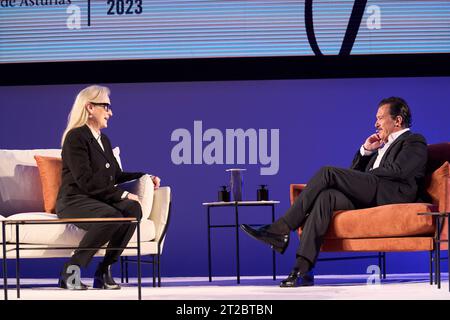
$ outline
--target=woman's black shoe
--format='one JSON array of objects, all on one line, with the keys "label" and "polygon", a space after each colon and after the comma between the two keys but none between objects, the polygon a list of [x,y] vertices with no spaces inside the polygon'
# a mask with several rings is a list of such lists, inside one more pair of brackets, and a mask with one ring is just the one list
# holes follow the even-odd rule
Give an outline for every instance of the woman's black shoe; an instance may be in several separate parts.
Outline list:
[{"label": "woman's black shoe", "polygon": [[[60,288],[72,290],[87,290],[88,288],[89,287],[81,282],[80,273],[72,272],[75,270],[68,270],[69,267],[72,266],[70,263],[65,263],[58,282],[58,287]],[[74,267],[78,267],[78,271],[79,270],[79,266],[73,265]]]},{"label": "woman's black shoe", "polygon": [[116,290],[121,289],[120,285],[117,284],[114,280],[111,273],[111,266],[104,267],[100,264],[95,273],[93,287],[99,289]]},{"label": "woman's black shoe", "polygon": [[72,290],[88,290],[88,286],[82,283],[81,281],[72,283],[68,282],[67,279],[60,278],[58,282],[58,287],[60,288]]}]

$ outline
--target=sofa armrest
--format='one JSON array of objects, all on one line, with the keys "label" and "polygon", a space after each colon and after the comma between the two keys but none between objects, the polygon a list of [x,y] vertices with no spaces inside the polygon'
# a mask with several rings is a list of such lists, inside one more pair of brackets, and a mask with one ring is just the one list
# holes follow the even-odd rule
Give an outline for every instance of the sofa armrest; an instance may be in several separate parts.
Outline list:
[{"label": "sofa armrest", "polygon": [[290,200],[291,206],[295,200],[300,194],[306,186],[306,184],[291,184],[290,187]]},{"label": "sofa armrest", "polygon": [[154,196],[152,209],[150,214],[149,219],[153,221],[155,226],[155,241],[164,240],[165,230],[168,223],[170,211],[171,193],[170,187],[161,187],[154,191]]}]

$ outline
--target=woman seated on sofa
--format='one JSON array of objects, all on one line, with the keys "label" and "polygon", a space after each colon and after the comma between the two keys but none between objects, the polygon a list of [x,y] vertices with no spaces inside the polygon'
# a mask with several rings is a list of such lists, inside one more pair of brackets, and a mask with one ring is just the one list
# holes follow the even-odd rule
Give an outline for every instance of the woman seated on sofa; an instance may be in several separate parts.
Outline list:
[{"label": "woman seated on sofa", "polygon": [[[107,87],[97,86],[89,86],[81,91],[77,96],[70,113],[67,126],[62,137],[62,182],[58,195],[56,206],[56,212],[59,218],[109,218],[134,217],[140,220],[142,216],[142,212],[137,195],[129,193],[120,189],[115,185],[138,178],[145,174],[140,172],[123,172],[113,154],[110,139],[100,131],[108,126],[108,122],[113,115],[110,103],[110,91]],[[126,247],[136,228],[136,224],[76,224],[76,226],[87,231],[79,244],[79,248],[94,247],[102,246],[109,242],[107,248]],[[88,287],[77,279],[72,278],[73,266],[86,267],[94,256],[97,250],[83,250],[77,249],[62,270],[59,281],[59,287],[68,289],[84,290]],[[119,285],[115,282],[111,274],[111,265],[117,261],[123,250],[107,250],[102,262],[98,265],[94,278],[93,288],[110,289],[120,289]],[[151,176],[156,189],[160,186],[160,179],[155,176]]]}]

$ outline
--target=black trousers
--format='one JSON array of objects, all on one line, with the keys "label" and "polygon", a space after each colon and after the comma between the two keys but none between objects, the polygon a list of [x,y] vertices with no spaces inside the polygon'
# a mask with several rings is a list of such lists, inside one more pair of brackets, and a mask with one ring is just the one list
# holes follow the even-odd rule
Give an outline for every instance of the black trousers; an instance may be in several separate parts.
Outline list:
[{"label": "black trousers", "polygon": [[323,167],[311,178],[306,187],[300,194],[294,203],[283,216],[283,220],[287,223],[291,230],[297,229],[303,225],[299,248],[298,247],[296,254],[304,257],[315,265],[325,235],[328,229],[334,210],[347,210],[368,207],[376,205],[376,193],[379,178],[371,174],[350,169],[345,169],[333,167]]},{"label": "black trousers", "polygon": [[[142,210],[140,204],[136,201],[126,199],[115,203],[109,204],[84,196],[76,196],[67,201],[62,205],[57,203],[56,211],[59,218],[111,218],[134,217],[140,220],[142,217]],[[104,265],[110,265],[117,262],[123,250],[112,250],[107,248],[120,247],[126,247],[129,241],[132,237],[136,228],[136,224],[100,224],[102,223],[88,224],[79,223],[75,226],[87,231],[79,244],[79,248],[94,247],[99,247],[108,244],[103,262]],[[92,258],[98,250],[80,250],[76,249],[69,263],[74,264],[84,267],[88,265]]]}]

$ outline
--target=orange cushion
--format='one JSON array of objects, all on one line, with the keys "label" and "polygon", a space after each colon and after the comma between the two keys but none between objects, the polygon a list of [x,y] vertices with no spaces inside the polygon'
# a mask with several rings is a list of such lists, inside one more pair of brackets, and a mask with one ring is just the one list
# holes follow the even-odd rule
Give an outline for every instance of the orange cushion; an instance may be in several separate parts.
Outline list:
[{"label": "orange cushion", "polygon": [[401,204],[392,204],[363,209],[340,211],[335,212],[331,226],[325,238],[367,238],[408,236],[433,234],[435,230],[431,216],[420,216],[416,213],[435,211],[435,206],[423,203],[405,203]]},{"label": "orange cushion", "polygon": [[54,157],[49,157],[34,155],[39,171],[42,187],[44,203],[45,212],[50,213],[55,213],[56,201],[59,190],[61,185],[62,169],[62,159]]},{"label": "orange cushion", "polygon": [[435,230],[432,216],[419,216],[418,213],[431,212],[437,209],[435,205],[423,203],[404,203],[402,204],[392,204],[356,210],[335,211],[333,216],[332,221],[325,237],[327,239],[351,239],[372,238],[395,237],[414,236],[433,235]]}]

